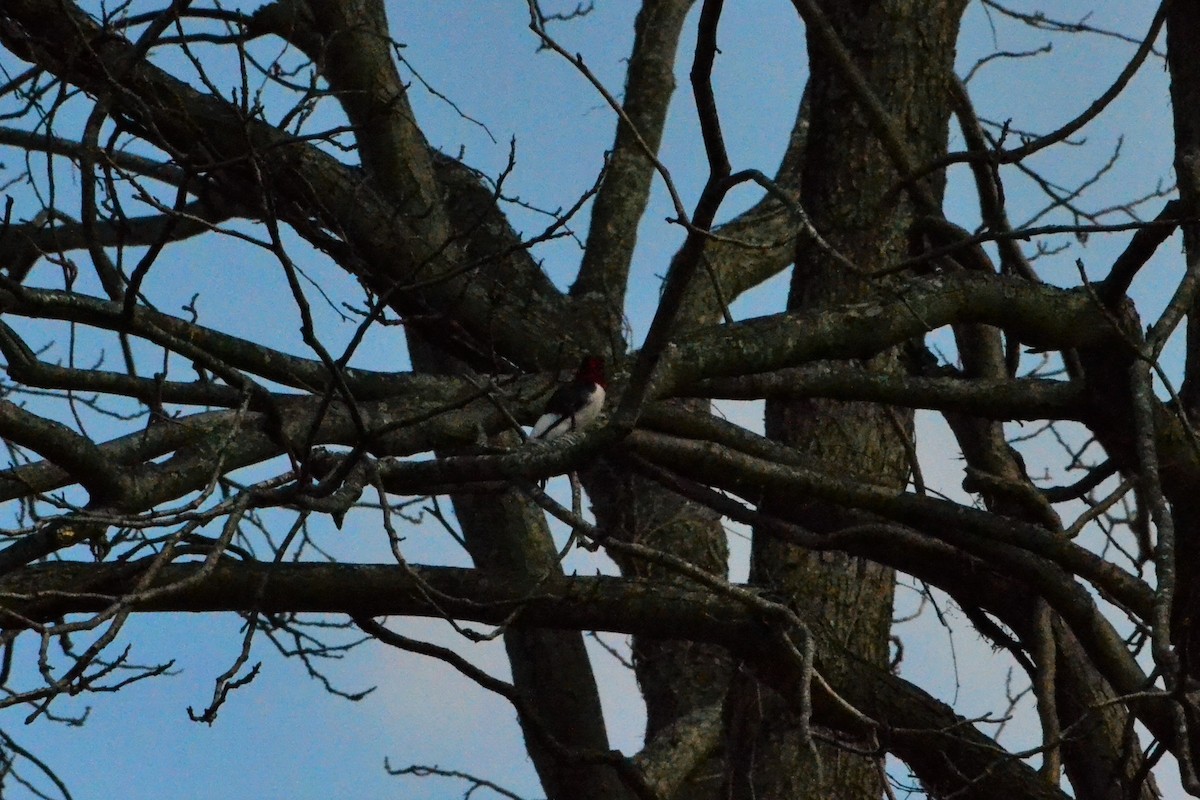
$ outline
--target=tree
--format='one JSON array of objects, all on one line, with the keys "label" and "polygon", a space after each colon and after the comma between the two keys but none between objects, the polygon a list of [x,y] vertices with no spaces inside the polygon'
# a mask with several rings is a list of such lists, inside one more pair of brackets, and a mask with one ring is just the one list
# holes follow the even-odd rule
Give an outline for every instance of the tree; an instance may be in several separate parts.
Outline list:
[{"label": "tree", "polygon": [[[898,759],[932,797],[1154,797],[1156,774],[1173,774],[1198,796],[1195,611],[1198,444],[1192,422],[1200,378],[1194,307],[1200,64],[1193,7],[1163,2],[1146,31],[1121,32],[1129,59],[1110,90],[1045,136],[982,119],[954,60],[965,2],[793,0],[807,37],[794,48],[808,80],[784,158],[772,176],[730,163],[713,78],[722,20],[745,11],[701,2],[690,75],[708,176],[690,201],[659,158],[689,0],[645,0],[619,98],[556,38],[573,18],[528,4],[532,41],[566,59],[616,113],[615,139],[595,186],[531,234],[504,182],[432,147],[397,65],[406,64],[381,1],[277,0],[248,13],[181,1],[152,11],[86,9],[66,0],[6,0],[0,11],[7,78],[0,142],[18,156],[0,242],[0,347],[8,374],[0,430],[11,454],[0,487],[15,520],[0,555],[6,693],[0,704],[46,713],[55,698],[157,677],[167,666],[137,667],[118,651],[122,627],[134,613],[228,611],[246,618],[246,646],[197,718],[211,721],[239,685],[254,637],[286,639],[309,661],[348,623],[374,641],[438,659],[512,702],[547,797],[880,797],[887,788],[885,757]],[[890,635],[897,573],[946,599],[1027,674],[1042,732],[1042,745],[1019,753],[897,671]],[[1172,87],[1178,191],[1152,190],[1096,212],[1047,174],[1038,154],[1066,152],[1152,57],[1164,31]],[[209,325],[195,296],[176,314],[178,254],[199,239],[266,254],[291,304],[264,302],[264,323],[286,311],[300,322],[300,340],[277,346],[265,323],[249,339]],[[628,633],[648,717],[645,750],[633,756],[610,750],[584,631]],[[517,424],[532,422],[553,383],[587,353],[610,362],[609,412],[603,424],[544,446],[522,445]],[[656,180],[667,187],[684,240],[670,262],[644,339],[626,332],[637,236]],[[513,674],[506,684],[451,651],[404,635],[383,617],[428,616],[498,625]],[[460,537],[474,568],[411,564],[404,556],[405,503],[448,495],[454,514],[435,512]],[[913,437],[918,409],[942,414],[963,457],[964,503],[929,491]],[[1120,252],[1055,286],[1044,273],[1065,257],[1052,236],[1117,235]],[[1150,260],[1180,228],[1187,262],[1162,313],[1143,321],[1134,281],[1167,281],[1173,266]],[[590,214],[571,288],[560,291],[537,260],[538,246],[573,233],[581,209]],[[547,515],[570,527],[570,545],[603,550],[619,565],[621,577],[565,575]],[[1040,485],[1054,459],[1030,464],[1009,440],[1023,422],[1069,455],[1070,486]],[[1014,225],[1005,185],[1017,176],[1033,181],[1067,225]],[[392,564],[346,562],[330,539],[343,522],[387,536]],[[737,319],[731,302],[794,264],[785,312]],[[355,367],[368,339],[404,333],[412,371]],[[726,521],[753,526],[751,585],[727,581]],[[765,436],[720,417],[713,400],[766,400]],[[983,2],[990,13],[1083,35],[1117,34]],[[976,210],[951,209],[943,198],[953,176],[971,177]],[[727,196],[748,184],[762,195],[751,209],[725,216]],[[571,507],[544,493],[538,481],[569,472]],[[32,670],[9,669],[16,642],[40,641]],[[1184,318],[1186,354],[1179,367],[1163,351]],[[323,325],[333,313],[353,324],[340,340]],[[949,152],[952,116],[964,147]],[[116,369],[91,354],[117,352]]]}]

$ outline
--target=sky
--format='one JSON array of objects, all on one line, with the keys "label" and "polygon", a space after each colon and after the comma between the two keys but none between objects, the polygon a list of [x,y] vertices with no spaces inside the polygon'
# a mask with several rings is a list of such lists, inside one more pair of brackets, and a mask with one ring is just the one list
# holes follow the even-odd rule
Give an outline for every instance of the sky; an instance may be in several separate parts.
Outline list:
[{"label": "sky", "polygon": [[[452,780],[388,776],[382,765],[422,764],[475,773],[528,797],[540,794],[509,706],[439,664],[377,645],[357,648],[327,668],[346,692],[378,687],[360,703],[331,696],[306,675],[302,663],[275,655],[265,640],[257,642],[252,659],[264,661],[259,679],[233,695],[212,727],[189,722],[186,709],[206,706],[216,677],[236,654],[241,635],[237,617],[146,615],[130,621],[122,637],[140,663],[175,659],[175,674],[104,695],[54,705],[60,715],[90,709],[86,725],[75,727],[42,719],[25,726],[23,708],[0,711],[0,728],[55,769],[79,800],[117,796],[140,800],[172,794],[189,799],[260,796],[460,798],[467,786]],[[523,2],[440,1],[389,5],[418,119],[434,144],[494,176],[503,168],[513,141],[518,161],[505,191],[547,210],[568,207],[591,185],[612,137],[613,114],[577,71],[551,52],[538,52]],[[1119,40],[1031,31],[971,4],[960,49],[960,74],[992,50],[1021,51],[1053,46],[1037,58],[1000,60],[982,68],[970,85],[983,118],[1012,121],[1013,130],[1050,130],[1082,110],[1118,73],[1135,46]],[[757,167],[770,175],[779,161],[805,78],[803,30],[789,2],[729,3],[719,33],[716,94],[734,169]],[[205,323],[302,353],[298,317],[262,309],[292,307],[278,270],[236,240],[207,240],[202,245],[177,247],[151,274],[147,288],[166,310],[178,308],[200,290],[197,306]],[[1048,149],[1034,164],[1066,186],[1100,169],[1120,142],[1123,157],[1095,186],[1084,203],[1093,209],[1172,183],[1167,84],[1161,61],[1152,59],[1102,118],[1082,132],[1080,147]],[[903,674],[971,716],[1001,707],[1008,660],[980,644],[954,609],[942,608],[953,638],[932,612],[897,628],[907,645]],[[619,94],[632,34],[632,3],[601,2],[589,16],[551,29],[569,51],[580,52],[604,84]],[[670,256],[682,239],[682,230],[665,222],[672,211],[659,181],[640,232],[628,317],[636,340],[646,330]],[[661,155],[686,202],[694,202],[706,174],[687,79],[695,13],[681,47],[677,92]],[[592,648],[613,745],[630,754],[638,750],[644,718],[630,672],[597,646]],[[1036,262],[1047,282],[1076,285],[1075,258],[1099,278],[1125,241],[1124,237],[1060,238],[1069,249]],[[1138,37],[1144,32],[1153,9],[1126,1],[1049,3],[1051,13]],[[947,453],[948,434],[933,415],[922,414],[918,444],[929,484],[960,500],[961,464]],[[343,530],[322,533],[340,556],[362,560],[389,561],[374,514],[351,513]],[[497,676],[508,677],[500,644],[469,644],[440,621],[394,621],[403,633],[457,648]],[[1134,288],[1145,320],[1159,312],[1180,268],[1179,247],[1170,244]],[[434,524],[408,530],[404,553],[411,562],[467,565],[467,559]],[[396,371],[408,368],[398,328],[375,329],[355,357],[355,366]],[[537,255],[558,285],[569,286],[580,257],[579,244],[567,238],[539,248]],[[966,173],[952,169],[946,205],[949,219],[969,228],[979,221]],[[786,274],[741,298],[732,309],[739,318],[781,310]],[[1043,204],[1032,184],[1013,175],[1007,187],[1013,223],[1024,223]],[[319,328],[336,349],[354,331],[332,309],[314,302]],[[351,290],[346,276],[314,256],[302,268],[332,294]],[[615,571],[603,558],[573,553],[565,567],[578,572]],[[761,406],[729,403],[724,412],[750,427],[761,428]],[[745,576],[747,550],[744,532],[732,528],[733,577]],[[1003,742],[1033,744],[1027,703]],[[719,217],[725,220],[759,199],[747,188],[731,195]],[[528,232],[546,226],[547,217],[513,206],[513,220]],[[899,589],[898,614],[916,607],[916,591]],[[102,342],[80,342],[80,360],[105,348]],[[459,108],[421,88],[424,81]],[[69,171],[62,175],[63,192],[72,192]],[[11,797],[32,796],[10,783]],[[1031,12],[1037,3],[1013,3]],[[45,270],[33,279],[53,281]]]}]

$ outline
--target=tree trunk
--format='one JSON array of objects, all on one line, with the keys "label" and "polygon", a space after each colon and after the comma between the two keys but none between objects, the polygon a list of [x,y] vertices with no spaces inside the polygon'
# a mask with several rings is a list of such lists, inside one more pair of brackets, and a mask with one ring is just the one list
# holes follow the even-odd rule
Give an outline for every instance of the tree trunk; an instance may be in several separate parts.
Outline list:
[{"label": "tree trunk", "polygon": [[[609,741],[592,666],[581,631],[510,627],[503,634],[515,689],[524,700],[529,716],[518,715],[527,750],[548,798],[610,800],[632,796],[614,768],[607,764],[586,763],[565,756],[568,749],[603,753],[609,750]],[[544,512],[516,489],[508,487],[490,491],[450,495],[465,545],[478,571],[533,593],[550,576],[563,572]],[[415,370],[433,373],[453,373],[466,367],[439,353],[417,336],[409,335],[410,352]],[[502,443],[511,446],[517,443],[513,434],[502,434]]]},{"label": "tree trunk", "polygon": [[[1195,37],[1200,28],[1200,10],[1192,3],[1175,3],[1170,9],[1166,24],[1175,140],[1175,167],[1182,206],[1181,218],[1195,221],[1200,204],[1200,84],[1200,52]],[[1195,532],[1200,526],[1200,505],[1192,492],[1171,498],[1178,545],[1177,583],[1172,634],[1184,670],[1194,678],[1200,674],[1200,631],[1198,627],[1200,600],[1200,549]],[[1193,294],[1187,323],[1185,372],[1180,394],[1184,408],[1194,421],[1200,412],[1200,301]],[[1193,221],[1181,226],[1189,271],[1193,280],[1200,265],[1200,226]]]},{"label": "tree trunk", "polygon": [[[603,461],[587,471],[585,479],[600,529],[609,536],[649,546],[677,555],[715,574],[723,575],[727,569],[728,551],[724,528],[716,514],[614,464]],[[712,644],[638,636],[633,638],[633,662],[647,710],[647,743],[674,723],[722,702],[728,690],[731,662],[726,650]],[[713,755],[696,768],[677,796],[697,800],[719,796],[721,771],[719,755]],[[687,582],[667,569],[637,559],[619,559],[623,575],[659,581]]]},{"label": "tree trunk", "polygon": [[[806,309],[874,297],[891,279],[875,275],[904,257],[914,209],[899,186],[900,176],[860,110],[860,105],[836,67],[834,56],[810,30],[811,74],[808,94],[813,112],[803,169],[802,202],[818,232],[858,269],[852,273],[807,236],[799,242],[789,299],[789,309]],[[948,118],[948,87],[962,2],[822,2],[846,50],[904,133],[919,162],[934,157],[945,150]],[[834,553],[809,553],[759,533],[755,536],[751,579],[785,596],[822,639],[840,642],[857,656],[880,667],[888,664],[894,570],[868,561]],[[882,796],[881,772],[874,760],[823,744],[816,747],[819,764],[785,708],[747,676],[739,679],[730,714],[740,722],[731,746],[737,753],[728,779],[733,796],[748,798],[862,798]],[[899,489],[906,484],[912,441],[912,413],[874,404],[807,399],[799,402],[767,401],[766,433],[808,453],[817,469]],[[816,530],[834,530],[848,524],[844,514],[830,505],[792,497],[765,498],[766,509],[789,507],[788,516]],[[898,351],[874,358],[862,367],[873,372],[903,369]]]}]

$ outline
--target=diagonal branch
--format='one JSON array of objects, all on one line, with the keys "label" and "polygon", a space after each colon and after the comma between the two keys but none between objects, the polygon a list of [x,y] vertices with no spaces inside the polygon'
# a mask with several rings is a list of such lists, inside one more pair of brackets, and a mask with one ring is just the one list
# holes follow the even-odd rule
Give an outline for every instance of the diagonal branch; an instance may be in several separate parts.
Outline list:
[{"label": "diagonal branch", "polygon": [[[1002,556],[994,547],[1001,545],[1015,549],[1005,560],[1012,561],[1015,571],[1056,591],[1060,582],[1037,577],[1047,561],[1090,582],[1106,595],[1143,619],[1149,618],[1153,604],[1153,592],[1143,581],[1080,546],[1037,525],[993,515],[951,502],[832,477],[807,467],[810,461],[794,450],[712,419],[707,436],[702,441],[639,431],[628,437],[632,452],[691,479],[756,501],[763,492],[773,490],[818,498],[918,528],[934,538],[986,560]],[[1037,556],[1032,562],[1016,554]]]},{"label": "diagonal branch", "polygon": [[[282,217],[321,248],[330,250],[329,231],[344,242],[337,254],[343,267],[363,276],[373,288],[439,342],[473,352],[472,358],[491,364],[491,347],[522,363],[555,363],[563,344],[541,335],[547,328],[580,332],[574,350],[587,349],[587,326],[570,321],[563,298],[535,292],[513,293],[496,289],[521,280],[502,273],[479,280],[480,268],[461,271],[460,248],[442,213],[426,219],[426,206],[398,208],[392,196],[363,181],[361,174],[319,148],[253,117],[219,97],[203,94],[144,60],[129,64],[138,55],[133,44],[112,30],[106,30],[72,3],[55,0],[14,0],[0,8],[0,38],[14,53],[93,94],[110,96],[110,112],[124,127],[211,180],[230,198],[254,198],[266,191],[276,198]],[[496,315],[496,296],[520,298],[524,306]],[[124,77],[118,86],[110,79],[115,73]]]},{"label": "diagonal branch", "polygon": [[1001,164],[1017,163],[1047,147],[1064,141],[1097,117],[1120,95],[1151,53],[1166,21],[1168,9],[1172,0],[1162,0],[1145,36],[1141,38],[1138,48],[1109,88],[1092,102],[1083,112],[1054,131],[1028,142],[1020,147],[993,153],[984,154],[974,150],[962,153],[951,153],[924,167],[920,174],[927,174],[955,163],[984,159]]},{"label": "diagonal branch", "polygon": [[36,415],[7,400],[0,400],[0,437],[35,452],[66,472],[72,481],[80,483],[88,492],[92,502],[96,504],[118,503],[124,499],[130,489],[127,475],[114,464],[99,447],[86,437],[77,433],[65,425]]},{"label": "diagonal branch", "polygon": [[[127,311],[124,304],[67,291],[28,288],[8,284],[0,286],[0,305],[6,314],[37,319],[54,319],[81,323],[116,332],[134,334],[170,350],[190,356],[189,349],[201,352],[205,359],[290,387],[312,391],[322,391],[332,380],[327,365],[320,360],[302,358],[142,306],[136,306]],[[431,383],[431,379],[407,375],[346,368],[342,377],[358,398],[366,399],[386,396],[417,386]],[[182,350],[176,348],[181,341],[189,346]]]},{"label": "diagonal branch", "polygon": [[647,205],[655,165],[642,149],[643,145],[655,153],[660,145],[669,105],[675,86],[674,72],[675,56],[684,21],[695,0],[651,0],[642,5],[635,24],[635,37],[628,68],[623,102],[624,116],[618,118],[617,132],[600,190],[594,202],[585,250],[578,277],[570,292],[576,298],[591,295],[601,298],[617,321],[621,318],[627,279],[637,235],[637,228]]}]

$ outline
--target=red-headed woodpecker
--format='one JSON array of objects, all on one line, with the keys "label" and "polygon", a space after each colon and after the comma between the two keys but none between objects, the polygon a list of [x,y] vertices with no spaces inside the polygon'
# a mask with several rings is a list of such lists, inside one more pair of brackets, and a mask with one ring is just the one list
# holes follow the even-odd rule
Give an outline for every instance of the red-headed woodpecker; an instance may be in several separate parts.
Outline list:
[{"label": "red-headed woodpecker", "polygon": [[543,414],[535,424],[530,434],[530,439],[545,441],[579,429],[591,423],[599,414],[604,403],[606,381],[604,373],[604,359],[597,356],[585,356],[572,381],[559,387],[550,398]]}]

